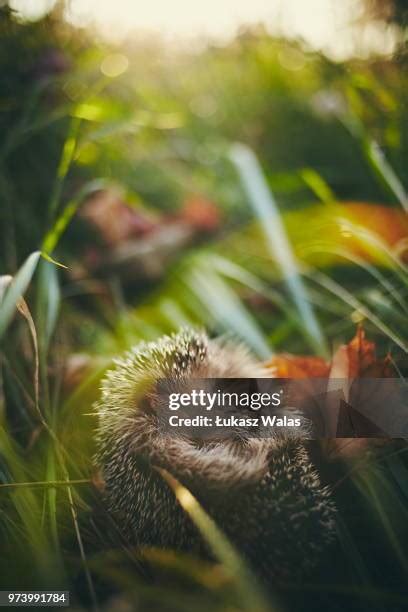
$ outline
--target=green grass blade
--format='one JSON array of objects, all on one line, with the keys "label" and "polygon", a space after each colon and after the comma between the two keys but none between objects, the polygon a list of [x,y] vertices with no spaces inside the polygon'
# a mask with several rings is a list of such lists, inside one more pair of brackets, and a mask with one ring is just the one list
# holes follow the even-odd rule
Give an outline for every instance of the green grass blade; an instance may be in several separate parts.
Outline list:
[{"label": "green grass blade", "polygon": [[304,273],[309,276],[312,280],[320,285],[343,301],[355,310],[359,312],[384,334],[388,337],[405,352],[408,353],[408,344],[405,340],[401,338],[385,323],[374,313],[357,298],[345,288],[331,278],[315,269],[308,271],[305,267]]},{"label": "green grass blade", "polygon": [[354,253],[345,249],[332,247],[328,244],[324,243],[317,243],[319,244],[309,246],[303,251],[306,253],[328,253],[349,261],[366,271],[369,274],[384,288],[385,294],[395,301],[404,313],[408,316],[408,306],[404,297],[393,283],[381,273],[379,269]]},{"label": "green grass blade", "polygon": [[14,277],[5,293],[3,299],[0,298],[0,340],[12,319],[18,303],[24,294],[28,287],[38,263],[40,256],[40,252],[36,251],[29,256]]},{"label": "green grass blade", "polygon": [[46,352],[50,342],[57,321],[59,310],[61,297],[56,266],[47,261],[42,261],[39,267],[39,273],[37,289],[37,308],[36,306],[37,315],[36,319],[41,353]]},{"label": "green grass blade", "polygon": [[354,474],[353,481],[365,497],[373,515],[378,521],[387,536],[388,541],[393,551],[405,573],[408,572],[408,559],[405,547],[401,540],[401,536],[404,531],[404,527],[407,516],[407,508],[396,493],[394,482],[390,479],[388,475],[379,470],[370,470],[368,471],[361,471]]},{"label": "green grass blade", "polygon": [[365,142],[364,143],[364,151],[367,159],[380,181],[385,187],[398,201],[406,212],[408,212],[408,195],[400,180],[387,160],[384,154],[377,143],[374,141],[370,140]]},{"label": "green grass blade", "polygon": [[[13,488],[7,493],[15,512],[22,530],[22,536],[29,546],[29,550],[28,554],[32,554],[41,569],[46,572],[50,570],[50,560],[53,556],[53,552],[51,548],[47,535],[41,524],[41,515],[40,506],[38,498],[30,488],[26,487],[18,487],[17,489]],[[10,473],[11,484],[17,481],[24,482],[27,478],[27,464],[24,458],[20,454],[17,446],[14,442],[6,429],[0,424],[0,450],[2,457],[6,462]],[[0,490],[0,496],[5,495],[6,491]],[[4,503],[4,498],[2,497],[0,502]],[[53,570],[58,570],[55,566]]]},{"label": "green grass blade", "polygon": [[336,520],[336,525],[338,536],[338,540],[345,556],[350,564],[351,564],[356,575],[364,585],[370,585],[372,582],[368,569],[360,552],[357,547],[353,537],[349,530],[347,525],[340,513]]},{"label": "green grass blade", "polygon": [[48,208],[48,212],[52,220],[58,208],[62,191],[63,184],[73,160],[76,148],[80,124],[80,118],[74,117],[71,122],[67,137],[65,140],[62,150],[57,170],[57,173],[54,186]]},{"label": "green grass blade", "polygon": [[53,226],[47,233],[44,238],[41,249],[43,251],[49,256],[55,248],[76,212],[78,208],[87,196],[101,189],[106,185],[106,181],[101,179],[97,179],[88,183],[82,188],[77,196],[67,203],[59,217],[57,219]]},{"label": "green grass blade", "polygon": [[271,608],[255,577],[243,561],[238,553],[228,539],[202,507],[188,489],[181,484],[169,473],[165,469],[156,468],[174,493],[179,503],[192,520],[213,552],[215,557],[221,562],[225,570],[233,581],[243,609],[249,612],[269,612],[278,610],[277,603]]},{"label": "green grass blade", "polygon": [[243,340],[264,360],[271,356],[272,350],[265,340],[263,332],[234,291],[230,288],[228,284],[207,265],[193,270],[186,280],[188,286],[205,307],[211,318],[210,325],[214,320],[225,331],[230,331]]},{"label": "green grass blade", "polygon": [[301,277],[277,204],[268,186],[259,163],[254,153],[246,146],[242,144],[235,144],[232,148],[230,155],[238,170],[252,206],[260,221],[267,240],[269,251],[277,263],[302,320],[304,332],[314,350],[324,355],[328,354],[327,344],[308,297],[306,288]]},{"label": "green grass blade", "polygon": [[305,183],[322,202],[326,204],[330,204],[336,201],[335,195],[329,186],[326,182],[321,175],[312,168],[305,168],[300,171],[301,177]]}]

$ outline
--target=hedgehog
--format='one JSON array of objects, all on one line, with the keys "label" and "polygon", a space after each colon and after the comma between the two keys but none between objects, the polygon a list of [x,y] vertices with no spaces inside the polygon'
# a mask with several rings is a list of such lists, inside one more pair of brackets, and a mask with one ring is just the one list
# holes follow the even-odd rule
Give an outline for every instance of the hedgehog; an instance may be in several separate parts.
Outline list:
[{"label": "hedgehog", "polygon": [[302,440],[290,434],[260,438],[230,435],[219,439],[198,439],[184,433],[167,435],[158,426],[157,405],[160,400],[157,388],[158,381],[167,380],[172,389],[183,393],[195,379],[258,378],[270,376],[261,364],[255,360],[243,346],[226,339],[209,339],[205,332],[187,328],[153,342],[139,344],[117,361],[102,381],[101,398],[95,406],[98,415],[96,460],[104,482],[104,497],[106,505],[127,542],[138,547],[158,547],[169,548],[209,557],[210,553],[196,528],[178,502],[157,468],[165,469],[187,487],[241,553],[263,576],[283,578],[303,575],[315,565],[324,549],[333,540],[335,528],[335,507],[328,488],[322,485]]}]

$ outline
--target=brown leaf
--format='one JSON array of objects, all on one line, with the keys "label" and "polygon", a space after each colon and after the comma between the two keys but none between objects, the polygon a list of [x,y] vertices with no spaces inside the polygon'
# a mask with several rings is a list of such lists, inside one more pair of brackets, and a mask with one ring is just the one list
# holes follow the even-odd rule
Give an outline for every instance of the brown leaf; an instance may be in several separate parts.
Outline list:
[{"label": "brown leaf", "polygon": [[349,202],[344,205],[351,219],[365,228],[380,236],[383,241],[390,246],[393,246],[401,240],[408,236],[408,217],[404,212],[392,207],[383,205],[364,202]]},{"label": "brown leaf", "polygon": [[[362,326],[359,326],[353,339],[346,345],[341,345],[334,355],[330,370],[330,379],[341,379],[346,400],[351,402],[352,406],[362,408],[369,403],[371,412],[375,413],[378,406],[387,406],[387,398],[381,395],[381,385],[378,392],[367,397],[362,391],[357,379],[366,378],[392,378],[396,376],[395,370],[392,366],[389,355],[379,361],[376,356],[375,344],[367,340]],[[384,439],[366,438],[347,439],[341,438],[334,438],[331,442],[331,451],[334,451],[334,456],[351,458],[361,454],[369,449],[373,445],[378,445]],[[337,427],[338,414],[333,413],[328,417],[333,427]],[[370,430],[365,426],[364,430],[368,432]]]},{"label": "brown leaf", "polygon": [[324,378],[328,376],[329,372],[329,364],[325,362],[322,358],[314,356],[299,356],[288,354],[282,354],[274,356],[266,365],[272,376],[278,378],[300,378],[302,379],[311,377],[316,378]]},{"label": "brown leaf", "polygon": [[[357,381],[363,378],[394,378],[396,374],[389,355],[382,359],[377,359],[375,343],[368,340],[362,326],[359,326],[353,339],[347,344],[342,345],[336,350],[330,363],[319,357],[284,354],[274,356],[266,365],[271,376],[279,378],[288,378],[305,379],[305,386],[303,390],[305,397],[310,390],[306,378],[327,378],[327,391],[342,390],[346,402],[350,402],[352,411],[360,406],[369,405],[373,412],[380,406],[387,406],[387,398],[381,395],[381,384],[378,391],[368,397]],[[332,402],[328,400],[324,407],[325,419],[327,424],[329,435],[333,437],[328,444],[328,451],[338,457],[344,457],[351,458],[364,452],[373,446],[384,443],[384,439],[366,438],[335,438],[339,420],[339,407],[337,399]],[[364,431],[369,429],[366,424]]]},{"label": "brown leaf", "polygon": [[182,220],[191,225],[198,231],[207,232],[212,232],[219,228],[221,221],[221,216],[219,207],[213,202],[201,196],[194,196],[187,199],[184,203],[181,213]]},{"label": "brown leaf", "polygon": [[104,189],[95,193],[87,199],[80,211],[80,216],[90,224],[97,232],[106,244],[111,246],[115,246],[127,240],[137,238],[150,233],[158,225],[158,221],[150,213],[132,208],[124,199],[120,191],[113,189]]},{"label": "brown leaf", "polygon": [[367,340],[362,326],[359,326],[353,339],[346,345],[342,345],[336,352],[333,358],[330,371],[332,378],[334,369],[339,369],[339,360],[343,361],[347,360],[347,365],[342,375],[337,375],[336,378],[359,378],[363,377],[376,378],[394,378],[396,374],[391,364],[390,357],[387,355],[383,360],[378,360],[376,356],[375,344]]}]

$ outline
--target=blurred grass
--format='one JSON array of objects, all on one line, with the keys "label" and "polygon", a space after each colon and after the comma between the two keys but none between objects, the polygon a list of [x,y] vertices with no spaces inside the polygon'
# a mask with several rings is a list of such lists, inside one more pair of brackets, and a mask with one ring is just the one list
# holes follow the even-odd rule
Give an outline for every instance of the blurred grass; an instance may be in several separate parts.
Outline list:
[{"label": "blurred grass", "polygon": [[275,604],[272,608],[257,583],[255,576],[251,574],[240,556],[217,526],[186,487],[182,486],[167,470],[159,469],[160,474],[172,490],[183,509],[189,514],[213,552],[222,565],[228,576],[232,579],[237,593],[238,601],[242,602],[243,609],[252,612],[265,612],[278,609]]}]

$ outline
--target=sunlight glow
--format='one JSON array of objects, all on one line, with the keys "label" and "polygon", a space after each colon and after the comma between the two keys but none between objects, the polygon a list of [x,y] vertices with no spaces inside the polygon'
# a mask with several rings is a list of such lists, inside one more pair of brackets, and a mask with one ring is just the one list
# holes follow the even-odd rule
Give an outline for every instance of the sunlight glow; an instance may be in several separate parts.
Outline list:
[{"label": "sunlight glow", "polygon": [[[365,56],[371,52],[391,53],[395,45],[396,33],[392,27],[384,28],[384,24],[370,24],[368,30],[361,31],[355,27],[361,6],[359,0],[309,0],[305,2],[297,0],[207,0],[203,4],[187,0],[151,0],[143,3],[137,0],[67,0],[65,13],[66,19],[77,26],[94,27],[106,37],[118,41],[131,36],[137,31],[159,34],[173,41],[182,41],[209,37],[220,41],[227,40],[242,26],[263,23],[273,34],[281,34],[289,38],[301,38],[314,49],[322,50],[335,58],[341,59],[353,55]],[[10,0],[10,5],[25,18],[35,19],[50,9],[56,0]]]}]

